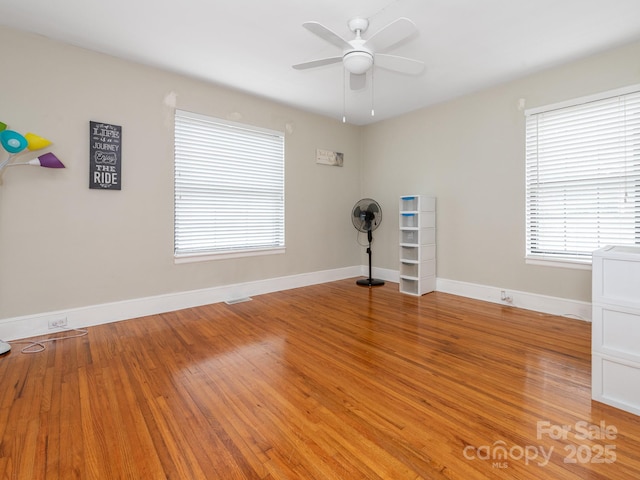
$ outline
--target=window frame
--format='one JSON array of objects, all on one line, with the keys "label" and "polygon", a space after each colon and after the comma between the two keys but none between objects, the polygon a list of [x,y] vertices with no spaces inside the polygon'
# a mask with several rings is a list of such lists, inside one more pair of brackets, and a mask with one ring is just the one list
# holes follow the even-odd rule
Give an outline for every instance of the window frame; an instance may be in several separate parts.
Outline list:
[{"label": "window frame", "polygon": [[[576,255],[563,255],[559,253],[533,253],[531,247],[531,240],[532,232],[530,186],[529,133],[529,121],[530,117],[558,110],[568,109],[609,99],[620,99],[628,95],[640,93],[640,84],[633,85],[552,104],[525,110],[526,123],[525,128],[525,247],[525,262],[529,264],[582,269],[591,269],[591,256],[586,254]],[[640,184],[635,176],[625,174],[625,178],[636,178],[635,185],[633,192],[635,216],[635,244],[640,243],[640,235],[639,218],[640,208],[637,201],[640,196]],[[636,170],[640,164],[640,157],[634,151],[629,162]],[[637,138],[637,133],[633,137],[629,134],[624,138]],[[607,242],[598,248],[611,243]],[[626,156],[623,163],[627,163]]]},{"label": "window frame", "polygon": [[[285,136],[283,132],[225,120],[211,116],[179,109],[174,110],[174,263],[185,263],[261,255],[281,254],[285,252]],[[257,193],[257,185],[265,188],[270,199],[261,217],[274,223],[264,223],[270,231],[265,237],[274,240],[272,244],[248,244],[222,247],[220,243],[229,243],[221,240],[217,247],[196,246],[188,241],[189,235],[184,233],[196,216],[201,220],[203,216],[212,219],[195,228],[209,239],[203,243],[214,244],[211,236],[216,228],[232,228],[235,240],[242,236],[232,214],[246,212],[247,206],[235,208],[233,200],[239,198],[249,202],[254,196],[245,193]],[[240,141],[244,137],[252,137],[270,158],[269,162],[265,161],[267,173],[262,182],[255,183],[256,175],[260,174],[259,162],[262,158],[260,151],[251,150],[253,143]],[[227,175],[226,167],[230,159],[242,161],[242,173]],[[210,188],[194,187],[193,178],[216,182]],[[183,208],[189,201],[181,202],[187,195],[199,195],[190,199],[190,209]],[[189,122],[197,126],[197,130],[181,131]],[[206,210],[204,215],[196,212],[199,206]],[[212,211],[213,202],[217,202],[216,216]],[[201,135],[208,128],[212,128],[208,136]],[[229,145],[242,149],[233,152]],[[196,190],[205,191],[201,197]],[[258,242],[259,234],[253,239]],[[199,135],[202,140],[194,139]],[[191,176],[191,183],[187,180]]]}]

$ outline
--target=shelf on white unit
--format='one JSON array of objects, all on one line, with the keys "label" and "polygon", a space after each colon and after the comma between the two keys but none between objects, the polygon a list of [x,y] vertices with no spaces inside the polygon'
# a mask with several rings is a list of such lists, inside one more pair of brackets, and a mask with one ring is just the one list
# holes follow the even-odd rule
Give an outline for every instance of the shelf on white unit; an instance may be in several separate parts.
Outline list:
[{"label": "shelf on white unit", "polygon": [[400,278],[407,280],[419,281],[419,277],[415,276],[405,275],[401,275]]}]

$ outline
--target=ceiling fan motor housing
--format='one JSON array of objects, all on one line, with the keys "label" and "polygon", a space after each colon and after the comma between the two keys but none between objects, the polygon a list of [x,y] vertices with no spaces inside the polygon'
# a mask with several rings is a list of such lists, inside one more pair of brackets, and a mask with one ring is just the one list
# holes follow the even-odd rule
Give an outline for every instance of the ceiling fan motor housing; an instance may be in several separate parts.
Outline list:
[{"label": "ceiling fan motor housing", "polygon": [[374,62],[373,54],[368,48],[364,47],[365,41],[361,38],[361,34],[367,30],[369,23],[367,19],[359,18],[354,18],[348,22],[349,29],[356,34],[356,38],[349,42],[353,48],[343,52],[343,63],[346,70],[353,74],[359,75],[367,72],[372,66]]}]

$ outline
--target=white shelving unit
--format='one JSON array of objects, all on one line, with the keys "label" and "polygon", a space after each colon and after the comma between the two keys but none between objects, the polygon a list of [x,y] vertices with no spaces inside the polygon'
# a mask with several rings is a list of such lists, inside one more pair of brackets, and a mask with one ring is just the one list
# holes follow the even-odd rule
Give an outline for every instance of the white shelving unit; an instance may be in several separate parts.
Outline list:
[{"label": "white shelving unit", "polygon": [[400,240],[400,272],[399,289],[401,293],[418,296],[435,290],[436,282],[436,198],[422,195],[400,196],[399,228]]},{"label": "white shelving unit", "polygon": [[640,416],[640,247],[628,246],[609,246],[593,252],[592,276],[592,398]]}]

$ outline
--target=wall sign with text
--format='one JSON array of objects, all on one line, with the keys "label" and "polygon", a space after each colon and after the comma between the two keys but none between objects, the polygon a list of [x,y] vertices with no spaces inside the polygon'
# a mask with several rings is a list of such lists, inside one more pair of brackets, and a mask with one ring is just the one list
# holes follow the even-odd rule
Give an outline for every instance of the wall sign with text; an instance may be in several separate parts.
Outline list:
[{"label": "wall sign with text", "polygon": [[89,137],[90,145],[90,171],[89,188],[94,189],[98,189],[121,190],[121,152],[122,126],[90,121],[90,133]]}]

